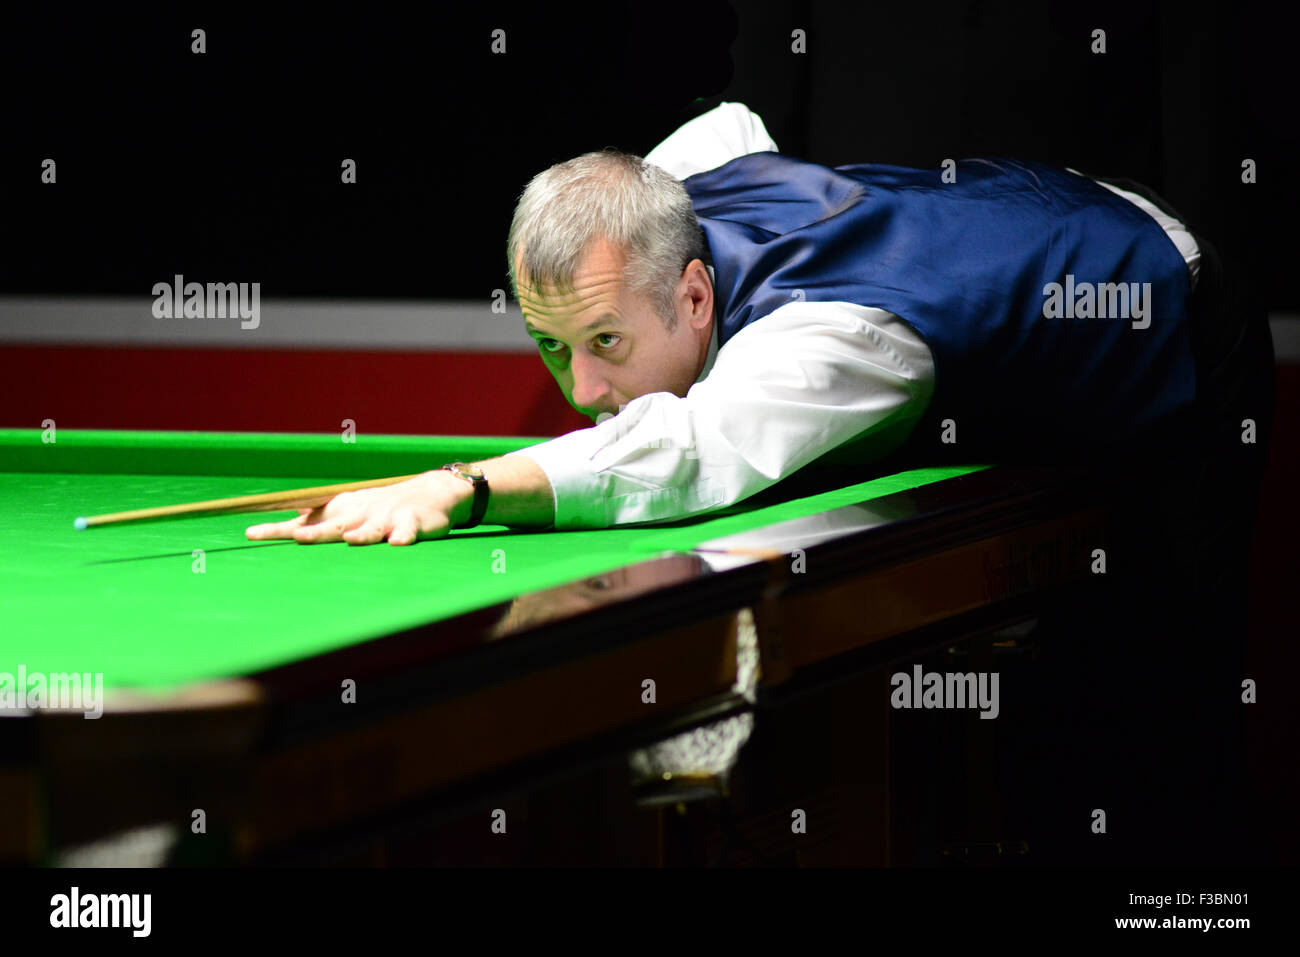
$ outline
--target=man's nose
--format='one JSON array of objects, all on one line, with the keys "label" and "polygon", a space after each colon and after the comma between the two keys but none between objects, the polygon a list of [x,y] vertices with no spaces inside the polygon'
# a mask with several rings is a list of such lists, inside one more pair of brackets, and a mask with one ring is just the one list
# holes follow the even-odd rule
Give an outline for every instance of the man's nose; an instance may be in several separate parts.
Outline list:
[{"label": "man's nose", "polygon": [[608,409],[610,392],[609,385],[598,367],[598,363],[591,357],[575,355],[571,363],[573,381],[571,401],[575,406],[592,416],[608,411],[616,411]]}]

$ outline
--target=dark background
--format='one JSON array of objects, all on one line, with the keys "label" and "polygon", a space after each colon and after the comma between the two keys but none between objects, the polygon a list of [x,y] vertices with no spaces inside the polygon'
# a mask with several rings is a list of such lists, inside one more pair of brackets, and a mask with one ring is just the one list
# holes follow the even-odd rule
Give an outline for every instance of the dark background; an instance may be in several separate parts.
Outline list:
[{"label": "dark background", "polygon": [[[1294,311],[1300,303],[1291,275],[1299,191],[1294,172],[1298,143],[1291,15],[1259,3],[1161,3],[1013,4],[960,0],[925,3],[736,3],[670,0],[652,4],[438,5],[232,14],[219,8],[44,7],[8,15],[0,39],[5,86],[2,116],[4,233],[0,293],[144,293],[178,271],[199,281],[261,281],[265,295],[480,298],[505,285],[504,241],[514,200],[530,176],[554,162],[609,145],[644,154],[683,121],[724,99],[745,102],[762,117],[782,151],[832,165],[867,161],[934,167],[947,157],[1010,155],[1137,179],[1156,189],[1245,271],[1271,311]],[[44,157],[58,161],[57,187],[38,183]],[[342,158],[358,161],[358,185],[340,184]],[[190,54],[190,29],[207,29],[207,54]],[[1239,182],[1244,157],[1258,161],[1258,185]],[[490,53],[490,33],[507,30],[507,55]],[[1107,32],[1106,54],[1090,53],[1092,29]],[[807,54],[789,51],[795,28],[807,31]]]}]

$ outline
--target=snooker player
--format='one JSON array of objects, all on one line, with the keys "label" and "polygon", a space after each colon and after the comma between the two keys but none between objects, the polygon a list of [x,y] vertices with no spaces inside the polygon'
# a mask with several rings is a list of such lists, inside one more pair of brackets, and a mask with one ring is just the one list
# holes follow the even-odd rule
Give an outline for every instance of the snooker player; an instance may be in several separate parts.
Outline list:
[{"label": "snooker player", "polygon": [[[617,152],[589,153],[535,176],[516,205],[506,250],[511,278],[530,336],[569,402],[598,424],[497,459],[430,472],[400,484],[341,495],[294,520],[250,527],[249,538],[405,544],[481,523],[523,527],[588,528],[677,519],[725,507],[825,465],[898,469],[930,462],[1068,462],[1098,466],[1127,482],[1107,548],[1109,571],[1083,602],[1045,611],[1032,682],[1020,686],[1022,727],[1036,729],[1036,793],[1025,801],[1049,817],[1065,808],[1110,808],[1135,862],[1234,861],[1242,819],[1241,688],[1250,537],[1271,427],[1273,360],[1265,316],[1249,308],[1212,248],[1160,197],[1141,186],[1013,160],[969,160],[926,171],[867,165],[830,168],[780,155],[759,118],[741,104],[725,103],[680,128],[642,159]],[[1080,824],[1074,858],[1114,861],[1114,845]]]},{"label": "snooker player", "polygon": [[[546,170],[531,181],[517,204],[507,244],[511,280],[530,334],[568,401],[598,424],[501,458],[436,470],[397,485],[343,494],[291,521],[252,526],[248,538],[405,544],[481,523],[521,527],[589,528],[678,519],[738,503],[810,465],[940,461],[1095,460],[1100,456],[1184,456],[1221,465],[1226,486],[1253,503],[1271,414],[1271,346],[1263,319],[1240,308],[1213,251],[1163,200],[1136,184],[1095,181],[1075,172],[1009,160],[968,160],[927,171],[868,165],[829,168],[781,155],[758,117],[739,103],[724,103],[680,128],[643,159],[614,151],[590,153]],[[1241,443],[1242,419],[1258,423],[1258,442]]]}]

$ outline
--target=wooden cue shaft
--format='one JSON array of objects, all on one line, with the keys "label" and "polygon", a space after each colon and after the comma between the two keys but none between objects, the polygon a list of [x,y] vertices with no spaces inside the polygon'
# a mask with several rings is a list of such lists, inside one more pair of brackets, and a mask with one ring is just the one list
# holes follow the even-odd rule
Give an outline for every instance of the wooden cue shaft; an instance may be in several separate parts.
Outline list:
[{"label": "wooden cue shaft", "polygon": [[340,493],[397,484],[425,473],[390,477],[324,486],[296,489],[118,512],[78,518],[73,525],[78,529],[153,520],[318,507]]}]

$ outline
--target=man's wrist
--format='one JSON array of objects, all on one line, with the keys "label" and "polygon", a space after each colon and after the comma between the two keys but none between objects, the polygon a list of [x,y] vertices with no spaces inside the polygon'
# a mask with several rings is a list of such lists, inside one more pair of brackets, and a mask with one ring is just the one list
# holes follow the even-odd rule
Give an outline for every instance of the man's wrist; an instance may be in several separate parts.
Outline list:
[{"label": "man's wrist", "polygon": [[[546,475],[535,462],[525,456],[506,456],[467,464],[482,472],[490,485],[490,498],[479,524],[523,528],[544,528],[553,526],[555,513],[553,492]],[[471,520],[474,512],[475,484],[444,470],[436,469],[421,476],[433,504],[442,509],[453,529],[464,526]]]},{"label": "man's wrist", "polygon": [[475,489],[470,483],[443,469],[437,469],[424,474],[442,499],[442,507],[447,515],[450,527],[454,529],[468,522],[472,512]]}]

